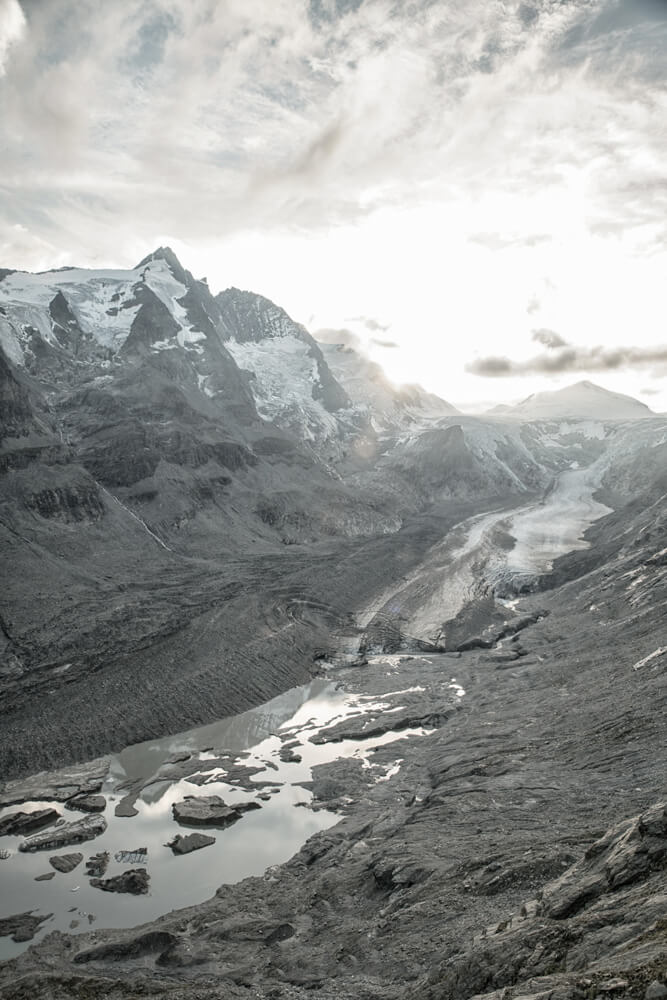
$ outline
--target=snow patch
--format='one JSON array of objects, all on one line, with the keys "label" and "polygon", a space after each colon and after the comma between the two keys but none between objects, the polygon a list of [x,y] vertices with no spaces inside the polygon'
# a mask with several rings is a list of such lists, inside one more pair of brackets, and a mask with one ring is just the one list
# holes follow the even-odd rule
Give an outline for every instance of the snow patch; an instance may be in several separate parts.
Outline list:
[{"label": "snow patch", "polygon": [[637,671],[653,660],[667,653],[667,646],[663,646],[658,648],[637,662],[632,667],[633,671]]},{"label": "snow patch", "polygon": [[298,433],[307,440],[319,440],[338,436],[338,423],[335,416],[325,409],[321,402],[313,397],[313,388],[320,384],[316,359],[311,354],[307,343],[295,336],[282,332],[273,338],[241,343],[232,338],[225,344],[239,367],[253,372],[255,376],[250,385],[258,412],[265,419],[274,421],[280,426]]}]

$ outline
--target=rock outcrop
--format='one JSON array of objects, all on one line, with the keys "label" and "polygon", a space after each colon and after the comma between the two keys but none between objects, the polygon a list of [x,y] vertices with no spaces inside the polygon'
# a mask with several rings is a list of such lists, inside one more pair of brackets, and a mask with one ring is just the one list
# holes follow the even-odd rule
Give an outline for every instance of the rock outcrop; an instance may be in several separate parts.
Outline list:
[{"label": "rock outcrop", "polygon": [[144,867],[136,869],[129,869],[121,874],[104,879],[91,877],[90,885],[105,892],[122,893],[128,893],[134,895],[148,894],[150,876]]},{"label": "rock outcrop", "polygon": [[57,810],[49,808],[25,812],[21,811],[2,817],[0,821],[0,836],[24,836],[48,826],[53,826],[62,816]]},{"label": "rock outcrop", "polygon": [[211,845],[216,842],[216,838],[198,833],[194,833],[186,836],[177,835],[167,844],[176,855],[184,855]]},{"label": "rock outcrop", "polygon": [[227,805],[218,795],[198,797],[187,797],[182,801],[174,803],[172,807],[173,816],[176,821],[184,825],[195,826],[214,826],[220,828],[224,828],[240,820],[245,812],[260,808],[259,803],[253,801],[232,806]]},{"label": "rock outcrop", "polygon": [[41,850],[57,850],[68,845],[84,842],[95,838],[100,835],[106,830],[107,824],[103,817],[96,815],[61,825],[29,837],[19,845],[19,850],[23,852],[33,852]]}]

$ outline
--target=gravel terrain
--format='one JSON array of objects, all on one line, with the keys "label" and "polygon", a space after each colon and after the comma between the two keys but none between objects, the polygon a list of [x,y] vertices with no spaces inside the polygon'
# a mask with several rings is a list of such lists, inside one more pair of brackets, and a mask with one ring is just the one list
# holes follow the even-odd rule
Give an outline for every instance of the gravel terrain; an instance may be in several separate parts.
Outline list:
[{"label": "gravel terrain", "polygon": [[[377,749],[371,768],[346,759],[314,770],[314,803],[344,812],[340,824],[311,838],[292,860],[264,875],[219,889],[211,882],[212,900],[129,931],[92,931],[73,939],[57,931],[1,969],[0,993],[4,998],[69,997],[409,998],[530,997],[658,997],[667,976],[667,816],[664,796],[667,746],[666,702],[667,564],[664,557],[664,513],[644,506],[625,512],[623,542],[613,537],[620,520],[617,514],[595,525],[593,548],[560,560],[553,578],[558,584],[521,600],[515,613],[526,626],[492,646],[459,653],[373,655],[365,663],[331,668],[347,689],[373,695],[413,688],[404,716],[431,729],[430,734]],[[480,635],[499,635],[497,616],[483,624],[483,604],[476,610]],[[378,715],[373,730],[397,724],[392,712]],[[452,709],[451,679],[466,692]],[[651,531],[643,531],[643,520],[651,515]]]}]

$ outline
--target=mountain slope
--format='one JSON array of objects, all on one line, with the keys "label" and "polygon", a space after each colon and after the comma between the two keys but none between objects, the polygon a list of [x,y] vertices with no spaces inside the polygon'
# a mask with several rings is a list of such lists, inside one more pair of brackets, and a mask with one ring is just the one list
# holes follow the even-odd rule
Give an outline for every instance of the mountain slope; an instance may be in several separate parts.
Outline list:
[{"label": "mountain slope", "polygon": [[326,442],[329,457],[334,461],[344,455],[346,438],[357,436],[365,430],[365,420],[353,407],[347,394],[332,373],[320,347],[303,326],[294,322],[285,311],[267,299],[254,293],[231,288],[216,295],[216,303],[229,334],[225,340],[225,345],[241,369],[249,373],[249,383],[259,414],[305,441],[311,442],[318,448]]},{"label": "mountain slope", "polygon": [[[147,991],[163,999],[279,997],[291,1000],[367,997],[371,1000],[465,1000],[513,996],[573,1000],[611,996],[624,1000],[661,1000],[667,977],[666,921],[667,809],[664,796],[666,693],[663,630],[667,605],[667,565],[660,537],[645,530],[648,518],[630,514],[620,549],[613,517],[599,521],[587,563],[570,564],[564,582],[523,602],[517,616],[506,610],[506,622],[519,627],[495,649],[472,649],[451,655],[372,657],[366,665],[336,670],[335,679],[358,697],[359,713],[319,733],[318,742],[354,736],[362,745],[393,722],[403,705],[427,731],[375,749],[366,760],[344,757],[315,768],[310,782],[316,807],[337,810],[340,823],[311,837],[290,861],[236,884],[219,886],[215,870],[210,873],[210,899],[138,927],[90,930],[76,937],[56,931],[0,970],[0,987],[8,1000],[26,1000],[35,996],[133,996]],[[307,751],[312,729],[295,733]],[[452,684],[460,691],[459,704],[452,705]],[[636,511],[647,510],[646,497],[640,496]],[[657,475],[649,495],[663,488]],[[293,728],[282,735],[293,747]],[[377,712],[378,699],[392,708]]]}]

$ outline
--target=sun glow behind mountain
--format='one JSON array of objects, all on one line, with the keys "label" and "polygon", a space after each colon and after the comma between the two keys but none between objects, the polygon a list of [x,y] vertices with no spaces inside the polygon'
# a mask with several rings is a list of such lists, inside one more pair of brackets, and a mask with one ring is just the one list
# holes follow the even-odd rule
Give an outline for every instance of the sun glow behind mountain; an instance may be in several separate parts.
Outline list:
[{"label": "sun glow behind mountain", "polygon": [[508,400],[587,377],[644,399],[656,410],[667,410],[664,276],[667,259],[664,236],[664,58],[667,41],[667,6],[656,0],[590,0],[456,4],[452,0],[396,5],[386,0],[297,0],[188,4],[174,0],[128,0],[83,9],[71,0],[55,5],[7,0],[0,8],[0,134],[4,148],[0,209],[0,266],[35,270],[63,265],[129,267],[159,243],[173,246],[186,267],[207,277],[214,292],[233,285],[269,296],[312,330],[337,330],[360,339],[362,348],[398,382],[416,381],[458,403]]}]

